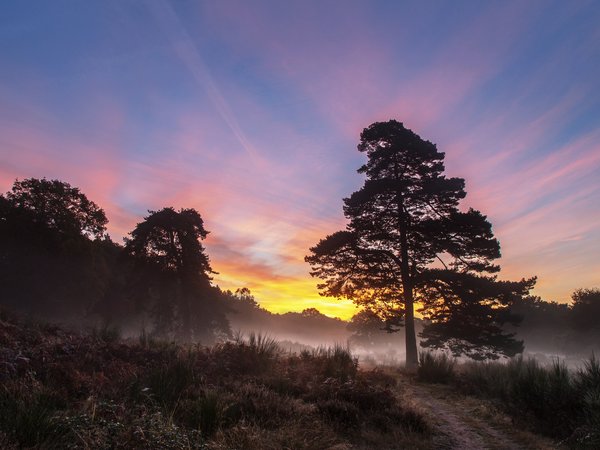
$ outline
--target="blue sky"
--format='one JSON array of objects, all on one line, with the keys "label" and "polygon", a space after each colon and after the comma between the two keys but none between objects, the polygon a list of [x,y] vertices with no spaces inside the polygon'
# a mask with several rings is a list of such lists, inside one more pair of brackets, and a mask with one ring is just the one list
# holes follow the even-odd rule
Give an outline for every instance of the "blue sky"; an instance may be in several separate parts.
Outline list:
[{"label": "blue sky", "polygon": [[397,119],[446,152],[447,174],[466,178],[468,195],[465,203],[487,214],[502,245],[502,278],[540,277],[535,292],[548,300],[567,301],[573,289],[600,286],[600,181],[600,4],[596,2],[455,2],[326,2],[158,1],[35,1],[3,2],[0,6],[0,189],[6,192],[17,177],[55,177],[77,186],[107,211],[112,238],[120,240],[148,210],[168,206],[197,208],[212,232],[206,244],[222,287],[248,286],[268,309],[282,311],[316,306],[327,313],[346,317],[353,311],[346,303],[320,298],[302,256],[321,238],[345,225],[340,201],[363,183],[356,171],[364,159],[355,149],[361,129],[375,121]]}]

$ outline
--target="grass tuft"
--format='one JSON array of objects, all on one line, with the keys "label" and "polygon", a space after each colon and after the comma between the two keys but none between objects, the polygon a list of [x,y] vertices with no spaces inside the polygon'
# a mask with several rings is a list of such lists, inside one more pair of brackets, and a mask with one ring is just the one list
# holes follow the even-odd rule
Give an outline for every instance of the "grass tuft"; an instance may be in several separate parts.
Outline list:
[{"label": "grass tuft", "polygon": [[456,361],[450,358],[444,353],[435,353],[427,351],[419,353],[419,363],[417,371],[417,376],[419,380],[431,383],[447,383],[453,379],[455,374],[454,372]]}]

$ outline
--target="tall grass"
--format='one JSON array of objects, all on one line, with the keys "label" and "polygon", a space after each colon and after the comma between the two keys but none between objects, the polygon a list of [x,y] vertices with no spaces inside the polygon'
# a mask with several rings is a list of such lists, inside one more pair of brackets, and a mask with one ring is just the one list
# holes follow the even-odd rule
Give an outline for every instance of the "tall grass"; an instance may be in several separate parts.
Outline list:
[{"label": "tall grass", "polygon": [[247,343],[250,349],[256,353],[260,358],[271,359],[277,356],[281,353],[281,349],[277,341],[273,338],[269,336],[258,333],[250,332]]},{"label": "tall grass", "polygon": [[593,355],[577,373],[575,380],[575,388],[581,400],[581,408],[582,424],[576,431],[577,437],[579,442],[587,446],[600,448],[600,361]]},{"label": "tall grass", "polygon": [[181,357],[176,358],[150,370],[147,376],[148,394],[168,412],[172,413],[184,392],[194,381],[194,368],[191,362]]},{"label": "tall grass", "polygon": [[426,351],[419,354],[419,364],[417,370],[417,376],[419,380],[432,383],[446,383],[454,378],[454,370],[456,363],[455,359],[450,358],[446,353],[435,353]]},{"label": "tall grass", "polygon": [[468,393],[491,398],[498,400],[509,413],[524,423],[545,434],[556,438],[565,439],[574,445],[600,445],[600,362],[593,356],[576,372],[570,372],[564,363],[556,359],[549,367],[542,366],[534,359],[515,358],[504,364],[496,362],[478,362],[466,363],[460,367],[460,374],[455,378],[455,383]]},{"label": "tall grass", "polygon": [[50,447],[67,432],[54,417],[57,409],[57,399],[45,393],[37,393],[23,392],[19,390],[10,390],[6,388],[0,389],[0,431],[11,438],[18,442],[21,448],[42,447]]},{"label": "tall grass", "polygon": [[358,369],[358,359],[353,356],[348,345],[344,345],[336,343],[333,347],[319,347],[312,352],[312,356],[320,366],[320,373],[326,377],[334,378],[344,381],[354,377]]}]

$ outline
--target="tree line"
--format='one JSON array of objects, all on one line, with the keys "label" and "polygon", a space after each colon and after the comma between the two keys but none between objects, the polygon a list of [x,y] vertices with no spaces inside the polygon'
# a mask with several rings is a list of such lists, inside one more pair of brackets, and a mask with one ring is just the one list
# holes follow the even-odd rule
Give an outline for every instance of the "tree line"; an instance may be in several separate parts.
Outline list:
[{"label": "tree line", "polygon": [[201,242],[207,235],[202,218],[196,210],[167,208],[151,212],[130,232],[123,245],[116,244],[106,233],[107,218],[104,211],[77,188],[63,181],[31,178],[15,182],[11,190],[0,197],[0,280],[2,304],[10,308],[54,319],[80,320],[84,317],[99,317],[105,326],[120,326],[140,317],[149,317],[153,334],[176,339],[211,341],[229,332],[224,303],[220,301],[223,293],[211,283],[212,270],[209,259]]}]

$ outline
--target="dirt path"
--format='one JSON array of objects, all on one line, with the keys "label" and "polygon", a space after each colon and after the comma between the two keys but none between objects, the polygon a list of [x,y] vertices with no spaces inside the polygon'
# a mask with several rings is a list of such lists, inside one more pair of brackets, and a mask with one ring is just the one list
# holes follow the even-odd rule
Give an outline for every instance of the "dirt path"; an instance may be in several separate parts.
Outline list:
[{"label": "dirt path", "polygon": [[474,398],[463,396],[452,391],[449,386],[417,383],[406,377],[401,377],[399,387],[403,397],[417,409],[425,414],[437,432],[434,441],[435,447],[441,449],[500,449],[504,450],[529,449],[553,449],[560,448],[551,441],[528,432],[517,430],[512,424],[509,418],[500,413],[488,403]]}]

